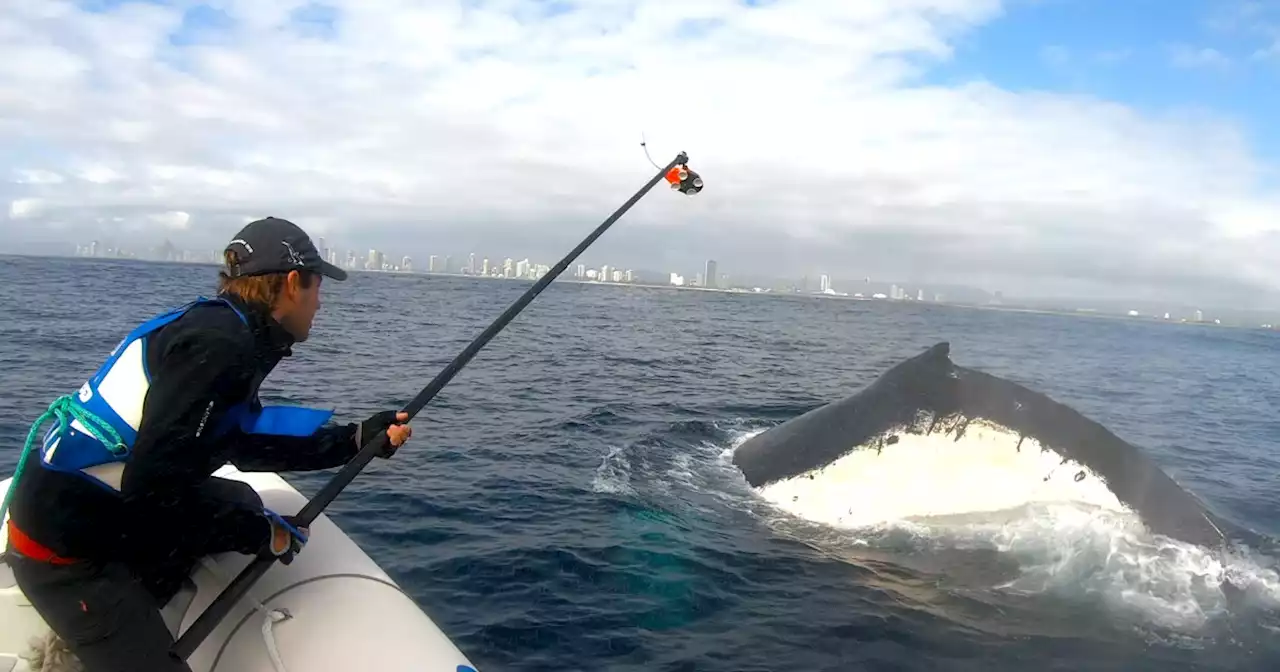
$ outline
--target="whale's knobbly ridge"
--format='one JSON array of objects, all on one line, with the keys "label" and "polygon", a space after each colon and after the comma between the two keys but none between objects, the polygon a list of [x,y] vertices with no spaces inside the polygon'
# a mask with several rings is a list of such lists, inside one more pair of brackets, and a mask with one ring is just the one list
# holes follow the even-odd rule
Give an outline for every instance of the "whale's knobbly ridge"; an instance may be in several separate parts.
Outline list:
[{"label": "whale's knobbly ridge", "polygon": [[1144,452],[1071,408],[1033,390],[989,374],[956,365],[949,359],[949,343],[941,342],[891,368],[861,391],[810,411],[749,439],[736,449],[732,458],[750,484],[773,499],[803,506],[808,517],[833,524],[854,526],[882,520],[1004,511],[1035,502],[1069,501],[1102,509],[1134,511],[1151,532],[1203,546],[1217,546],[1237,535],[1249,534],[1214,513],[1162,471]]}]

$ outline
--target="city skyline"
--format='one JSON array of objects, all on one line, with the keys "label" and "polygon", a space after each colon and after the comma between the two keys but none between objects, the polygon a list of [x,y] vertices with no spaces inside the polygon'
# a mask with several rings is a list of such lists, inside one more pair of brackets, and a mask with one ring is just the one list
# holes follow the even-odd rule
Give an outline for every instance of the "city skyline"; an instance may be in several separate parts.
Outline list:
[{"label": "city skyline", "polygon": [[[533,261],[527,256],[490,257],[471,252],[456,260],[453,254],[429,254],[424,263],[414,261],[414,256],[372,248],[363,254],[354,247],[330,246],[327,237],[319,236],[313,241],[323,259],[347,270],[418,272],[529,279],[536,280],[549,271],[552,265]],[[690,277],[679,271],[646,272],[651,277],[645,277],[638,270],[604,263],[588,264],[579,260],[565,270],[576,279],[599,280],[605,282],[643,282],[712,289],[757,289],[749,283],[735,283],[729,274],[719,272],[719,261],[707,258],[701,265],[702,269]],[[140,257],[136,251],[123,250],[126,258],[172,261],[191,261],[206,260],[212,263],[221,263],[221,251],[209,250],[202,253],[179,247],[166,238],[162,244],[148,247]],[[835,288],[832,273],[820,273],[818,292],[829,295],[907,300],[905,287],[900,288],[897,283],[890,283],[887,294],[875,292],[841,292]],[[88,243],[75,245],[75,256],[95,256],[95,251],[101,249],[104,256],[116,256],[119,249],[106,246],[95,240]],[[809,276],[803,276],[793,285],[798,291],[809,292]],[[941,301],[942,294],[934,292],[935,301]],[[923,289],[917,291],[919,300],[923,300]],[[994,295],[998,300],[1001,292],[997,290]]]},{"label": "city skyline", "polygon": [[[606,262],[590,264],[580,259],[571,264],[558,280],[565,280],[762,293],[787,293],[855,299],[950,304],[972,306],[1041,308],[1056,312],[1093,313],[1189,322],[1213,323],[1220,320],[1216,314],[1237,315],[1231,323],[1269,327],[1280,322],[1280,311],[1257,311],[1210,307],[1206,319],[1206,309],[1174,301],[1158,302],[1112,302],[1066,301],[1030,296],[1006,297],[1002,290],[987,291],[979,288],[961,288],[982,294],[956,297],[929,284],[907,280],[874,280],[870,277],[841,278],[832,273],[820,273],[817,277],[775,278],[769,283],[736,282],[731,274],[721,272],[718,259],[706,259],[691,278],[678,271],[642,271],[613,266]],[[332,245],[326,236],[314,239],[324,258],[351,271],[399,272],[495,278],[537,280],[549,271],[552,265],[523,256],[487,257],[477,253],[428,255],[424,261],[411,256],[369,247],[362,255],[356,249]],[[221,264],[220,250],[210,249],[201,252],[181,248],[166,238],[161,244],[148,247],[144,254],[124,249],[125,258],[195,263]],[[75,256],[90,256],[95,244],[103,257],[119,251],[95,241],[75,244]],[[717,275],[713,284],[707,282],[708,273]],[[1123,304],[1144,306],[1140,309],[1119,306]]]},{"label": "city skyline", "polygon": [[[512,256],[496,258],[470,253],[461,261],[455,261],[453,254],[428,254],[424,265],[414,261],[414,256],[369,247],[364,255],[354,247],[331,246],[326,237],[318,236],[313,242],[322,258],[329,262],[347,270],[391,271],[420,272],[514,278],[538,279],[551,270],[551,264],[532,261],[527,255],[518,259]],[[125,258],[158,261],[222,263],[220,249],[193,250],[175,245],[167,237],[161,244],[135,249],[114,246],[95,240],[74,244],[74,257]],[[589,267],[583,263],[577,263],[573,277],[580,279],[600,279],[613,282],[635,282],[637,273],[634,269],[612,266],[607,263]],[[712,259],[708,268],[713,270],[715,263]],[[701,286],[701,274],[697,283]]]}]

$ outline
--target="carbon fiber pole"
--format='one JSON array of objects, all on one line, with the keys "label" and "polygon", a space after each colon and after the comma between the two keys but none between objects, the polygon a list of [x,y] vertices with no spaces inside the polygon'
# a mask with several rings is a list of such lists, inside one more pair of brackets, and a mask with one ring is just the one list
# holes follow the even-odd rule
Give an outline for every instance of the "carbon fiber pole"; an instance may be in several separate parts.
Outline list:
[{"label": "carbon fiber pole", "polygon": [[[673,168],[687,163],[687,154],[682,152],[649,181],[510,306],[460,353],[403,409],[411,419],[419,413],[491,339],[503,329],[584,251],[662,179]],[[172,655],[185,661],[226,616],[234,606],[277,560],[273,557],[269,558],[259,556],[246,566],[179,638],[171,649]],[[299,525],[308,527],[390,440],[385,431],[380,433],[368,443],[309,501],[295,517]]]}]

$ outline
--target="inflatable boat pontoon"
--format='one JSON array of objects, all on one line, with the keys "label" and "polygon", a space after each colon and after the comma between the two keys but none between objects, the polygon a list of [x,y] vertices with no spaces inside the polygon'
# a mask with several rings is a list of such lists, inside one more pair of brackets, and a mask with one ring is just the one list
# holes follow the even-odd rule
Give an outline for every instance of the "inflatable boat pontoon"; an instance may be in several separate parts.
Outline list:
[{"label": "inflatable boat pontoon", "polygon": [[[357,545],[322,513],[312,524],[308,544],[289,566],[276,562],[187,660],[194,672],[349,672],[363,669],[384,672],[475,672],[466,657],[401,588]],[[29,672],[33,642],[42,642],[50,631],[15,584],[10,567],[0,562],[0,672]],[[163,610],[163,616],[176,639],[252,558],[233,553],[208,558],[191,573],[190,582]],[[269,509],[284,512],[299,511],[307,500],[276,473],[242,473],[228,465],[214,475],[245,481],[258,492]],[[0,524],[0,550],[7,541],[7,519]],[[0,497],[9,489],[12,478],[0,482]]]}]

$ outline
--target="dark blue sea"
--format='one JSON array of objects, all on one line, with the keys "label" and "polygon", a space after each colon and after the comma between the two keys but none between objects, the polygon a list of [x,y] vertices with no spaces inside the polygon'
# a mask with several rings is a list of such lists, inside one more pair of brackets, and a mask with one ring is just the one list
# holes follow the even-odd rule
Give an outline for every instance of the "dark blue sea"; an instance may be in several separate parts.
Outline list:
[{"label": "dark blue sea", "polygon": [[[555,283],[471,363],[416,420],[414,439],[391,461],[376,460],[327,512],[421,604],[482,670],[754,671],[819,670],[1264,670],[1280,668],[1280,579],[1271,556],[1241,548],[1229,554],[1136,535],[1129,529],[1041,520],[948,545],[946,535],[836,533],[788,520],[751,491],[726,457],[745,437],[864,386],[894,363],[946,339],[956,362],[1015,380],[1068,404],[1146,450],[1170,474],[1228,519],[1280,537],[1280,333],[899,303],[850,301]],[[263,386],[268,400],[335,406],[345,419],[403,405],[523,290],[528,282],[362,273],[324,287],[323,308],[311,335]],[[0,258],[0,469],[9,474],[30,423],[55,396],[75,390],[130,327],[157,312],[214,290],[214,267],[80,259]],[[284,475],[308,495],[331,473]]]}]

